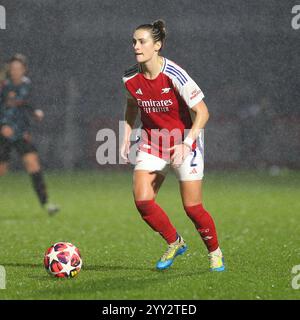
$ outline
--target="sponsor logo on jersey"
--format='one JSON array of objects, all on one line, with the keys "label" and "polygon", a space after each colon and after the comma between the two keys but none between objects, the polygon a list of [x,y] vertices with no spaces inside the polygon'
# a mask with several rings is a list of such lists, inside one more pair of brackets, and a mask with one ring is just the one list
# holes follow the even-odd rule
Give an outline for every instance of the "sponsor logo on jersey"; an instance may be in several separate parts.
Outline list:
[{"label": "sponsor logo on jersey", "polygon": [[162,88],[162,90],[161,94],[170,93],[168,92],[172,89],[170,88]]},{"label": "sponsor logo on jersey", "polygon": [[192,91],[190,98],[191,100],[198,96],[202,91],[200,89],[196,89]]},{"label": "sponsor logo on jersey", "polygon": [[149,99],[151,100],[145,100],[137,99],[138,105],[138,106],[143,107],[165,107],[173,105],[172,99],[164,100],[155,100]]},{"label": "sponsor logo on jersey", "polygon": [[136,92],[136,94],[143,95],[142,90],[139,88]]}]

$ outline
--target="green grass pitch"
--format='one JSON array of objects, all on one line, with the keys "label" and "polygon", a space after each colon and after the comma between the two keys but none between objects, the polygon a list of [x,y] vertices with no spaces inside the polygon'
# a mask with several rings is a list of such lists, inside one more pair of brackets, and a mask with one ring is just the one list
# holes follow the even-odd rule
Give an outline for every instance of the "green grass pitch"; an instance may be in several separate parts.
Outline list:
[{"label": "green grass pitch", "polygon": [[[206,250],[192,223],[183,211],[176,178],[170,173],[162,187],[157,201],[166,210],[175,226],[185,239],[189,247],[185,255],[178,257],[170,270],[160,272],[155,270],[155,263],[166,249],[164,241],[143,222],[134,206],[131,191],[131,172],[96,172],[50,173],[46,174],[50,198],[61,205],[62,210],[58,216],[50,218],[40,208],[31,187],[29,177],[24,173],[12,173],[0,178],[0,264],[6,269],[6,289],[0,291],[0,299],[180,299],[300,299],[300,290],[292,289],[292,267],[300,264],[300,172],[284,171],[275,177],[263,172],[206,172],[204,187],[204,203],[215,219],[227,269],[224,273],[212,273],[208,271],[208,262]],[[43,255],[48,246],[59,241],[69,241],[78,246],[82,254],[84,267],[75,279],[56,279],[47,274],[43,266]]]}]

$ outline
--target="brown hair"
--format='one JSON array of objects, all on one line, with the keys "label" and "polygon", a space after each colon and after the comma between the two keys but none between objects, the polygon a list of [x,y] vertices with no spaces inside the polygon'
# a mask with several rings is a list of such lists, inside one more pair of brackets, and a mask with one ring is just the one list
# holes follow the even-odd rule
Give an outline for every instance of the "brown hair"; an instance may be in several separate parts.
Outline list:
[{"label": "brown hair", "polygon": [[27,70],[27,59],[25,55],[18,53],[14,55],[10,58],[9,63],[11,63],[15,61],[16,61],[20,62]]}]

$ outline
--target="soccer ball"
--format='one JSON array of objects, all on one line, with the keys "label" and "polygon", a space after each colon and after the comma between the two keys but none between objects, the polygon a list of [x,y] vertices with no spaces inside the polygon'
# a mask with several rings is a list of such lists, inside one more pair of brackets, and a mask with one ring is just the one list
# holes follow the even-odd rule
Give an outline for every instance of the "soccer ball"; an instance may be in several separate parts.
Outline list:
[{"label": "soccer ball", "polygon": [[77,247],[70,243],[66,242],[59,242],[54,244],[46,250],[44,257],[44,265],[48,273],[56,277],[63,278],[72,278],[76,276],[80,272],[82,265],[82,261],[80,253]]}]

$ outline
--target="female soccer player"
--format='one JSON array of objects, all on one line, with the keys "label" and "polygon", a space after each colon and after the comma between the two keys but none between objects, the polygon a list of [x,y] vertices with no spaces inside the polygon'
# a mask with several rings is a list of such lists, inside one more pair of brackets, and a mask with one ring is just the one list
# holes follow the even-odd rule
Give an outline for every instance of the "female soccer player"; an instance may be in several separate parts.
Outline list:
[{"label": "female soccer player", "polygon": [[133,48],[137,64],[126,71],[123,79],[127,94],[127,105],[125,115],[125,125],[124,140],[121,147],[121,156],[127,163],[130,149],[130,137],[139,110],[141,115],[142,129],[142,137],[139,145],[133,179],[133,193],[136,206],[145,222],[163,237],[168,244],[168,248],[156,264],[157,269],[162,270],[170,267],[176,256],[183,254],[187,249],[187,245],[170,221],[167,215],[155,201],[158,192],[165,178],[169,166],[173,167],[179,181],[181,196],[185,212],[194,224],[208,250],[211,271],[221,271],[225,270],[222,252],[219,247],[215,225],[211,216],[204,208],[202,202],[202,183],[204,162],[203,157],[203,150],[202,131],[209,117],[207,106],[203,100],[204,96],[199,87],[183,69],[170,60],[160,55],[165,39],[165,25],[161,19],[151,24],[144,24],[136,28],[133,37]]},{"label": "female soccer player", "polygon": [[33,187],[38,197],[40,204],[52,215],[59,210],[58,206],[53,204],[48,203],[48,198],[45,184],[36,147],[31,143],[31,139],[29,117],[32,116],[41,122],[44,116],[42,111],[34,108],[29,104],[29,100],[31,85],[29,78],[25,76],[27,69],[26,57],[21,54],[17,54],[10,59],[8,67],[8,77],[0,86],[0,176],[5,174],[8,168],[8,164],[10,157],[10,153],[13,147],[21,155],[25,168],[31,177],[32,181]]}]

